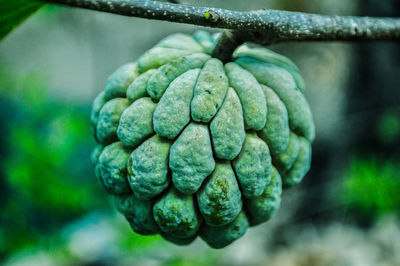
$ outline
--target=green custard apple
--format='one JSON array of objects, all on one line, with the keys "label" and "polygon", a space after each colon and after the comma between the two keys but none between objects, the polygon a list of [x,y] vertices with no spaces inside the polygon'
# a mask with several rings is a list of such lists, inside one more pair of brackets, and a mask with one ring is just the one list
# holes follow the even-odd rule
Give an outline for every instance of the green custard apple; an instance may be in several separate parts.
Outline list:
[{"label": "green custard apple", "polygon": [[269,220],[279,208],[282,189],[298,184],[309,170],[311,161],[311,143],[316,135],[310,108],[303,94],[304,82],[293,62],[283,56],[264,48],[252,48],[245,44],[237,48],[233,54],[233,61],[225,64],[218,59],[210,56],[218,38],[200,30],[192,36],[181,34],[170,35],[142,55],[137,61],[123,65],[109,77],[104,91],[94,99],[91,121],[98,146],[91,153],[96,175],[108,193],[113,195],[117,209],[124,215],[135,232],[146,235],[159,234],[167,240],[180,245],[190,244],[198,235],[213,248],[222,248],[244,235],[249,226],[254,226]]}]

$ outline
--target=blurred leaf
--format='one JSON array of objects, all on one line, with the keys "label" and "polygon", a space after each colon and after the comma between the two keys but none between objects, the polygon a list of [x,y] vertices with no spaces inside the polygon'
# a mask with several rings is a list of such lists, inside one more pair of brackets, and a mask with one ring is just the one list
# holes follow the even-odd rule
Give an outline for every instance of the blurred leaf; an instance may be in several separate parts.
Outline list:
[{"label": "blurred leaf", "polygon": [[2,253],[14,252],[23,248],[35,246],[47,236],[52,234],[58,228],[94,208],[104,207],[103,194],[95,179],[90,161],[90,151],[94,144],[91,136],[89,118],[89,109],[66,102],[58,102],[50,98],[41,74],[36,72],[23,76],[12,75],[4,68],[0,68],[0,96],[9,106],[1,106],[7,109],[8,115],[0,117],[0,124],[7,125],[0,136],[4,144],[5,156],[0,157],[0,175],[2,179],[0,190],[2,196],[0,218],[0,236],[6,240],[5,244],[0,239],[0,261]]},{"label": "blurred leaf", "polygon": [[367,158],[355,157],[352,160],[342,183],[342,190],[339,199],[348,207],[359,211],[366,216],[373,218],[378,218],[384,214],[393,213],[397,213],[400,208],[400,167],[396,161],[393,162],[386,160],[373,157]]},{"label": "blurred leaf", "polygon": [[134,232],[125,220],[123,226],[120,226],[119,228],[118,245],[128,251],[130,251],[138,249],[142,249],[150,248],[155,245],[160,245],[165,244],[165,241],[158,235],[141,235]]},{"label": "blurred leaf", "polygon": [[387,145],[391,145],[398,141],[400,137],[400,116],[398,112],[388,110],[383,113],[379,118],[377,126],[377,131],[379,139],[380,137],[381,142]]},{"label": "blurred leaf", "polygon": [[163,264],[163,265],[168,266],[181,266],[202,265],[219,265],[218,261],[220,257],[218,251],[209,249],[205,252],[207,253],[191,254],[190,256],[186,256],[183,254],[180,256],[174,257],[164,263]]},{"label": "blurred leaf", "polygon": [[7,34],[32,14],[45,4],[42,2],[31,0],[0,0],[0,40],[4,38]]}]

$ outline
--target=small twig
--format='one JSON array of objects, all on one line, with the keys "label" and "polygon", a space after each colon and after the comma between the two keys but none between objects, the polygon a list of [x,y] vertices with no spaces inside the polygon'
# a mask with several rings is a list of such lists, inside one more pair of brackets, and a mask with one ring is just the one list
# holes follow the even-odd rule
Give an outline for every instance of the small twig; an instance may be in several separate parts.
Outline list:
[{"label": "small twig", "polygon": [[360,41],[387,40],[400,41],[400,18],[382,18],[339,16],[331,16],[273,10],[266,10],[247,12],[234,11],[218,8],[198,7],[180,4],[175,4],[153,1],[125,0],[46,0],[50,2],[122,15],[198,25],[235,30],[248,33],[253,32],[247,36],[251,41],[264,44],[266,39],[268,43],[295,41]]}]

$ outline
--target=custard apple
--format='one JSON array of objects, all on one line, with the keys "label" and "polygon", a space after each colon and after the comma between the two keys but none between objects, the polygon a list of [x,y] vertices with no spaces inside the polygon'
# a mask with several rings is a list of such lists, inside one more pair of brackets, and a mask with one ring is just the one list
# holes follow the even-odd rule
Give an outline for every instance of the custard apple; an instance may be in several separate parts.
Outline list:
[{"label": "custard apple", "polygon": [[233,61],[225,64],[210,55],[218,37],[200,30],[192,36],[184,34],[173,34],[162,40],[135,61],[121,66],[109,77],[104,91],[95,98],[91,115],[91,122],[98,145],[91,154],[96,175],[108,193],[113,195],[117,210],[123,214],[135,232],[146,235],[159,234],[168,241],[182,245],[190,244],[198,235],[213,248],[222,248],[244,235],[249,226],[254,226],[269,220],[279,208],[282,189],[298,184],[309,170],[311,161],[311,143],[316,135],[310,108],[303,94],[304,82],[293,62],[283,56],[264,48],[242,45],[233,52]]}]

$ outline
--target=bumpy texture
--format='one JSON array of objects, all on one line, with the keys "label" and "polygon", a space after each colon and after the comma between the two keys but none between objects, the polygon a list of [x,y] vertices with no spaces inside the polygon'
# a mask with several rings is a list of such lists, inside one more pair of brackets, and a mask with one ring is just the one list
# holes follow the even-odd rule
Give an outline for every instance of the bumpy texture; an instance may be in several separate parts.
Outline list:
[{"label": "bumpy texture", "polygon": [[233,61],[226,64],[210,56],[217,38],[201,30],[192,36],[181,34],[170,35],[146,52],[135,62],[126,64],[118,69],[109,77],[105,90],[98,95],[93,103],[91,121],[95,137],[98,143],[91,156],[96,175],[109,194],[113,195],[117,210],[124,215],[135,232],[146,235],[159,234],[167,240],[180,245],[190,244],[198,235],[213,248],[222,248],[244,235],[249,226],[254,226],[267,221],[279,210],[282,189],[297,185],[309,170],[311,161],[311,143],[316,135],[310,108],[303,94],[304,82],[296,66],[288,59],[265,48],[251,48],[247,45],[238,46],[233,55]]}]

